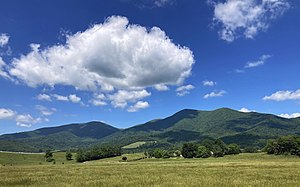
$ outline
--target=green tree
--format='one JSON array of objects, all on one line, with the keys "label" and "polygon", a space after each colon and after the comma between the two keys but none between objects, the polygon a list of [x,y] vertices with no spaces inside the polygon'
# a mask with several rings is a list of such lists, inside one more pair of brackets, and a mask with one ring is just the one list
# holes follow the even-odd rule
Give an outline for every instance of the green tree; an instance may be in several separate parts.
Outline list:
[{"label": "green tree", "polygon": [[263,149],[269,154],[273,154],[277,155],[286,154],[290,154],[300,156],[300,138],[295,136],[284,136],[274,140],[269,140],[265,148]]},{"label": "green tree", "polygon": [[45,155],[44,156],[46,161],[48,162],[52,162],[54,159],[53,158],[53,154],[51,150],[46,150]]},{"label": "green tree", "polygon": [[80,149],[80,151],[79,149],[76,155],[76,161],[79,162],[83,162],[87,160],[87,158],[84,151]]},{"label": "green tree", "polygon": [[68,160],[72,160],[72,156],[73,156],[71,152],[69,151],[65,153],[67,154],[65,156],[67,161]]},{"label": "green tree", "polygon": [[160,149],[156,148],[158,149],[155,149],[153,153],[155,158],[162,158],[164,154],[164,151]]},{"label": "green tree", "polygon": [[199,145],[196,156],[198,158],[207,158],[211,156],[211,151],[206,147],[201,145],[200,147]]},{"label": "green tree", "polygon": [[220,139],[218,139],[214,141],[213,150],[212,150],[214,158],[215,157],[223,157],[226,153],[228,149],[227,145]]},{"label": "green tree", "polygon": [[241,152],[240,147],[236,144],[232,143],[234,144],[229,144],[228,147],[227,153],[225,153],[229,155],[234,154],[239,154]]},{"label": "green tree", "polygon": [[180,157],[181,155],[181,151],[180,150],[176,150],[175,149],[174,154],[176,157]]},{"label": "green tree", "polygon": [[198,149],[196,144],[192,143],[184,143],[182,147],[182,151],[181,152],[183,157],[186,158],[191,158],[196,157],[197,152],[197,148]]}]

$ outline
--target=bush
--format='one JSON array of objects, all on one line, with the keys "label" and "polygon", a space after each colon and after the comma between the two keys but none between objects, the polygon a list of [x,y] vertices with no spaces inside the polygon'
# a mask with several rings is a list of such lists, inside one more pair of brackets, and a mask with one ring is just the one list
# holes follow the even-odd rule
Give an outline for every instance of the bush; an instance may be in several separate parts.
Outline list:
[{"label": "bush", "polygon": [[72,160],[72,155],[73,157],[72,153],[68,151],[69,152],[66,152],[65,158],[66,156],[66,160]]},{"label": "bush", "polygon": [[54,160],[53,157],[53,152],[52,154],[51,150],[46,150],[46,151],[44,156],[46,161],[48,162],[52,162]]}]

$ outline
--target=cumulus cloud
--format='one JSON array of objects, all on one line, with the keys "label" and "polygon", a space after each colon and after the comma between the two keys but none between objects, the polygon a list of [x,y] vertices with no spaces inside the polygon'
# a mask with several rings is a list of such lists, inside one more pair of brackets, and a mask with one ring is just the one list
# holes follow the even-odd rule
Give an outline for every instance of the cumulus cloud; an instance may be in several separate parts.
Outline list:
[{"label": "cumulus cloud", "polygon": [[296,118],[300,117],[300,113],[293,113],[291,114],[281,114],[278,116],[285,118],[291,119],[292,118]]},{"label": "cumulus cloud", "polygon": [[129,112],[136,112],[140,110],[140,109],[144,109],[149,107],[149,103],[148,102],[138,101],[135,105],[131,106],[126,110]]},{"label": "cumulus cloud", "polygon": [[163,84],[157,84],[159,85],[155,85],[154,88],[159,91],[166,91],[170,89],[165,85]]},{"label": "cumulus cloud", "polygon": [[224,96],[225,93],[226,95],[226,91],[222,90],[218,92],[212,92],[203,96],[204,99],[206,99],[214,97],[220,97]]},{"label": "cumulus cloud", "polygon": [[263,100],[272,100],[277,101],[294,100],[300,100],[300,89],[299,89],[295,91],[291,91],[285,90],[287,91],[276,91],[278,92],[271,94],[273,95],[263,97]]},{"label": "cumulus cloud", "polygon": [[34,124],[36,124],[42,122],[42,118],[34,118],[29,114],[19,114],[21,115],[17,115],[15,119],[18,126],[23,127],[30,127]]},{"label": "cumulus cloud", "polygon": [[0,119],[12,119],[16,114],[16,112],[10,109],[0,108]]},{"label": "cumulus cloud", "polygon": [[245,113],[255,112],[255,110],[250,110],[246,108],[241,108],[241,109],[237,111]]},{"label": "cumulus cloud", "polygon": [[[12,120],[16,121],[17,126],[24,127],[30,127],[34,124],[36,124],[41,122],[44,120],[41,118],[34,118],[29,114],[17,114],[19,113],[10,109],[4,108],[0,108],[0,120],[5,119]],[[42,109],[43,106],[39,106],[37,105],[36,109]],[[50,109],[54,111],[56,109]]]},{"label": "cumulus cloud", "polygon": [[116,108],[124,108],[127,106],[128,102],[135,102],[151,95],[151,93],[150,93],[145,90],[133,91],[120,90],[116,93],[108,96],[108,97],[111,101],[111,104]]},{"label": "cumulus cloud", "polygon": [[192,51],[185,47],[174,44],[160,28],[154,27],[149,30],[145,27],[138,25],[129,24],[127,17],[111,16],[102,24],[96,24],[83,32],[79,32],[73,35],[68,35],[66,44],[50,46],[44,49],[38,44],[31,44],[31,52],[13,60],[10,66],[7,67],[10,76],[22,81],[30,87],[35,87],[41,85],[68,85],[73,86],[77,89],[94,91],[98,90],[107,91],[112,91],[115,89],[141,89],[158,85],[177,85],[183,82],[191,73],[192,65],[195,63]]},{"label": "cumulus cloud", "polygon": [[90,99],[90,103],[91,103],[95,106],[104,106],[108,104],[104,101],[107,99],[105,95],[101,93],[99,94],[94,94],[94,97],[91,101]]},{"label": "cumulus cloud", "polygon": [[272,21],[282,15],[290,8],[290,3],[286,0],[264,0],[260,1],[254,0],[227,0],[224,2],[217,2],[210,0],[210,4],[214,6],[214,16],[213,20],[223,28],[219,32],[220,38],[226,41],[231,42],[237,38],[241,36],[252,39],[260,32],[266,31],[269,27]]},{"label": "cumulus cloud", "polygon": [[257,61],[251,62],[247,62],[247,64],[243,67],[246,68],[253,68],[259,66],[264,65],[266,61],[267,60],[273,56],[269,55],[262,55]]},{"label": "cumulus cloud", "polygon": [[184,96],[190,93],[190,89],[191,90],[195,88],[193,85],[189,84],[190,85],[185,85],[177,88],[176,90],[177,94],[177,96]]},{"label": "cumulus cloud", "polygon": [[77,94],[73,94],[69,95],[69,100],[74,103],[79,103],[81,100],[81,98],[77,96],[75,95]]},{"label": "cumulus cloud", "polygon": [[206,80],[202,82],[204,86],[215,86],[217,83],[213,81]]},{"label": "cumulus cloud", "polygon": [[10,38],[8,34],[4,33],[1,33],[0,36],[0,47],[3,47],[7,45],[9,41],[9,37]]},{"label": "cumulus cloud", "polygon": [[51,96],[46,94],[39,94],[36,98],[39,100],[52,101],[51,98]]},{"label": "cumulus cloud", "polygon": [[49,116],[53,115],[53,113],[57,110],[54,108],[48,109],[47,107],[40,105],[36,105],[36,109],[44,116]]}]

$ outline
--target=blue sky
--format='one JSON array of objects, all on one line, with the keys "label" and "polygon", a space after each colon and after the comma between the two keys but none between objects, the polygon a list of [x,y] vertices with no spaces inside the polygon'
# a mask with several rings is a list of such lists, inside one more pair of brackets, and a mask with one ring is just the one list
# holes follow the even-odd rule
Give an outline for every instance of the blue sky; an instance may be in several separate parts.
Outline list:
[{"label": "blue sky", "polygon": [[27,0],[29,1],[1,0],[0,15],[0,134],[24,131],[51,126],[95,120],[102,121],[120,128],[124,128],[145,122],[153,119],[166,117],[184,108],[203,110],[212,110],[223,107],[227,107],[245,112],[254,111],[273,114],[288,118],[300,116],[300,87],[299,83],[300,67],[300,2],[295,0],[210,0],[206,1],[192,0],[109,0],[97,1],[69,0],[61,1],[55,0],[47,1]]}]

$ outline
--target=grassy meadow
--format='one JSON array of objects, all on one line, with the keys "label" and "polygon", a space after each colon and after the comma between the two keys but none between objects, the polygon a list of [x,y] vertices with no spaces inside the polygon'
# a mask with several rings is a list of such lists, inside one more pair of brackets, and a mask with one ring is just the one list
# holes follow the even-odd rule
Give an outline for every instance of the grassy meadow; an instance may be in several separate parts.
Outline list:
[{"label": "grassy meadow", "polygon": [[132,160],[142,157],[144,154],[134,154],[126,155],[129,162],[120,162],[122,157],[118,157],[105,159],[83,163],[75,163],[75,161],[65,161],[65,153],[55,153],[56,164],[45,162],[42,154],[24,154],[0,153],[0,186],[81,186],[131,186],[181,186],[185,187],[196,186],[278,186],[299,186],[300,182],[300,158],[291,156],[276,156],[263,153],[234,155],[221,158],[193,159],[174,158],[166,159],[146,159],[130,162]]}]

